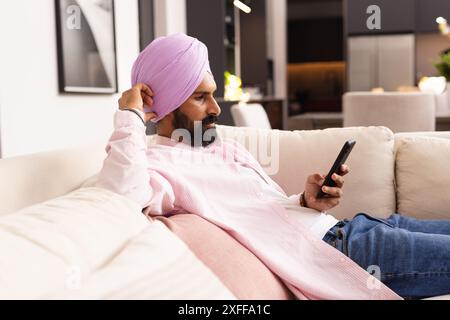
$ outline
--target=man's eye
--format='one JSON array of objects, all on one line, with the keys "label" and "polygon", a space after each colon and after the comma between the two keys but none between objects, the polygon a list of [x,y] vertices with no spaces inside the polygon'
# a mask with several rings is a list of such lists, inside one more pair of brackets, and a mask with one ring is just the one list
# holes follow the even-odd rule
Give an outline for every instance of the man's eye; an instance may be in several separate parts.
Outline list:
[{"label": "man's eye", "polygon": [[203,95],[196,97],[195,100],[200,101],[204,99],[204,95]]}]

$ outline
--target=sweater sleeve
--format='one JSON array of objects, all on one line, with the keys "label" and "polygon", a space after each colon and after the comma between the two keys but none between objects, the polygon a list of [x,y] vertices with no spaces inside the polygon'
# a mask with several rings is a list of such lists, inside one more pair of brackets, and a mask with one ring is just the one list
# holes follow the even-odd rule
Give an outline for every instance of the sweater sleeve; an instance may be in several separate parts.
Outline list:
[{"label": "sweater sleeve", "polygon": [[147,158],[146,154],[147,146],[146,127],[136,114],[128,111],[118,110],[114,116],[114,130],[109,140],[105,149],[107,156],[103,163],[96,186],[108,189],[135,201],[140,204],[142,208],[146,208],[152,197],[152,189],[150,183],[150,175],[148,169]]}]

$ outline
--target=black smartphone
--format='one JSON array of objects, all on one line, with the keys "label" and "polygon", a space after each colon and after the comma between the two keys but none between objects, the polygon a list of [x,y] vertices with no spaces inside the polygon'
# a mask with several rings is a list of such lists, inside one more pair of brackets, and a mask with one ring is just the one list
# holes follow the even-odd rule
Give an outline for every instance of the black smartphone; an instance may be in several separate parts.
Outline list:
[{"label": "black smartphone", "polygon": [[336,187],[336,183],[331,178],[334,173],[339,174],[340,174],[340,167],[344,164],[357,141],[353,140],[349,140],[347,141],[346,141],[342,148],[333,165],[329,172],[325,178],[325,180],[320,189],[316,197],[317,198],[322,198],[327,197],[327,194],[322,191],[322,186]]}]

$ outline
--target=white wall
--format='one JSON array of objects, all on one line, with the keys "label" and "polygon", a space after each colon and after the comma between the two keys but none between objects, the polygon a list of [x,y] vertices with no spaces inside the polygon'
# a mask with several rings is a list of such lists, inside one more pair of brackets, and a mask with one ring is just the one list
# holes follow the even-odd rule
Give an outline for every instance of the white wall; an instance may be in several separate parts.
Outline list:
[{"label": "white wall", "polygon": [[[110,95],[58,94],[58,87],[56,41],[54,0],[15,0],[0,2],[0,40],[2,44],[0,54],[0,135],[1,157],[6,157],[88,144],[97,141],[107,141],[112,131],[112,117],[117,107],[118,95]],[[139,52],[138,11],[137,0],[115,1],[118,78],[119,92],[127,89],[130,84],[130,71],[133,62]]]},{"label": "white wall", "polygon": [[186,33],[187,28],[186,21],[186,0],[154,0],[155,37],[159,37],[181,32]]},{"label": "white wall", "polygon": [[267,20],[267,49],[268,57],[273,59],[274,65],[274,94],[276,97],[285,98],[287,95],[287,0],[267,0],[266,4]]}]

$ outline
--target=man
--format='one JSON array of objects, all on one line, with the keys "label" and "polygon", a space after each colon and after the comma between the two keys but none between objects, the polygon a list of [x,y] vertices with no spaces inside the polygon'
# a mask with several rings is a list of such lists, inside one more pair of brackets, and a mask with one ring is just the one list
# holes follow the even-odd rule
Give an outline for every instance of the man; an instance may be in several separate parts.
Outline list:
[{"label": "man", "polygon": [[[273,272],[277,274],[298,298],[315,299],[400,299],[399,295],[419,297],[450,293],[450,287],[450,222],[422,222],[393,215],[387,221],[360,214],[350,221],[339,221],[325,212],[338,204],[343,194],[344,175],[350,171],[346,165],[341,168],[341,174],[332,177],[337,184],[335,188],[322,188],[328,197],[320,200],[315,197],[324,179],[324,175],[312,174],[306,181],[304,192],[289,196],[267,175],[259,164],[243,146],[230,140],[222,139],[215,131],[215,124],[221,111],[213,96],[216,86],[209,67],[207,49],[200,41],[182,34],[156,39],[140,54],[133,67],[132,76],[133,87],[122,95],[114,120],[115,129],[106,148],[108,154],[96,186],[107,188],[139,202],[145,215],[173,215],[181,212],[196,214],[223,228],[261,259]],[[156,145],[147,146],[145,124],[148,120],[157,123]],[[373,266],[380,268],[381,278],[391,289],[370,275]],[[422,255],[427,259],[434,258],[430,268],[418,255]],[[434,235],[410,231],[426,231],[442,234]],[[196,139],[197,132],[201,133],[200,139]],[[439,241],[438,251],[434,246]]]}]

